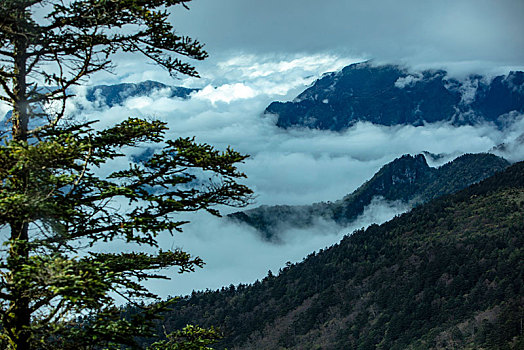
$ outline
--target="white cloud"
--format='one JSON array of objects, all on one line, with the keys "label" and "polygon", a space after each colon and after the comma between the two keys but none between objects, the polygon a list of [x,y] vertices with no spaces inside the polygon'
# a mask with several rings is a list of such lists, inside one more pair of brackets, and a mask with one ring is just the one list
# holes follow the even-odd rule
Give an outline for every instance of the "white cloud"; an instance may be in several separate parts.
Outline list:
[{"label": "white cloud", "polygon": [[411,87],[415,85],[418,81],[422,80],[423,77],[422,74],[415,74],[413,75],[408,75],[404,77],[401,77],[396,80],[394,84],[397,88],[402,89],[406,87]]},{"label": "white cloud", "polygon": [[219,101],[229,103],[235,100],[242,99],[247,99],[255,97],[258,94],[251,87],[247,86],[242,83],[237,83],[233,84],[225,84],[218,87],[207,86],[203,89],[197,92],[192,98],[199,99],[205,99],[211,101],[213,104]]},{"label": "white cloud", "polygon": [[524,116],[515,114],[511,115],[510,113],[509,117],[515,121],[507,128],[503,139],[499,146],[492,150],[493,153],[503,157],[507,159],[511,162],[515,162],[524,160]]},{"label": "white cloud", "polygon": [[7,112],[8,113],[11,109],[11,107],[6,103],[2,101],[0,101],[0,122],[5,122],[4,118]]}]

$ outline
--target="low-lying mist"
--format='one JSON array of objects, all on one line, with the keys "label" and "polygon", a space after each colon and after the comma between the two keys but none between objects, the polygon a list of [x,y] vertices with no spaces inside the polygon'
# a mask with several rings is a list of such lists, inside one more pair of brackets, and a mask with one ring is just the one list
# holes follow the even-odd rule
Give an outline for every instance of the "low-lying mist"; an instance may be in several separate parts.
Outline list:
[{"label": "low-lying mist", "polygon": [[179,275],[169,281],[156,281],[150,282],[150,286],[164,296],[172,296],[189,294],[193,290],[217,289],[224,285],[244,283],[251,283],[266,276],[270,270],[275,274],[289,262],[294,263],[300,261],[310,253],[337,243],[343,236],[373,223],[382,223],[408,210],[409,206],[399,202],[389,202],[376,197],[372,202],[356,220],[348,226],[342,228],[333,222],[318,220],[315,225],[307,229],[290,229],[283,232],[281,242],[277,244],[262,240],[259,233],[252,228],[244,224],[238,224],[224,218],[219,218],[203,213],[196,214],[191,218],[192,222],[185,227],[184,233],[176,235],[174,240],[164,238],[161,243],[170,248],[181,247],[198,255],[206,261],[205,267],[192,273]]}]

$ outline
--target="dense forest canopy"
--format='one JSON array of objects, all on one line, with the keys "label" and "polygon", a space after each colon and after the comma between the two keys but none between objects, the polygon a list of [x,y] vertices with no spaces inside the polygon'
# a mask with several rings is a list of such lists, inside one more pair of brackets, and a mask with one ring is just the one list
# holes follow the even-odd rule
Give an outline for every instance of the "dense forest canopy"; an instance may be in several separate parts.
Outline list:
[{"label": "dense forest canopy", "polygon": [[524,206],[524,163],[520,162],[478,184],[454,194],[435,199],[382,225],[373,225],[365,230],[358,230],[344,237],[340,243],[307,256],[301,263],[292,264],[250,285],[231,286],[216,291],[196,292],[182,300],[166,317],[161,327],[176,328],[189,321],[212,324],[223,329],[227,337],[215,348],[252,349],[447,349],[451,348],[520,349],[524,344],[524,335],[521,324],[524,317],[523,288]]}]

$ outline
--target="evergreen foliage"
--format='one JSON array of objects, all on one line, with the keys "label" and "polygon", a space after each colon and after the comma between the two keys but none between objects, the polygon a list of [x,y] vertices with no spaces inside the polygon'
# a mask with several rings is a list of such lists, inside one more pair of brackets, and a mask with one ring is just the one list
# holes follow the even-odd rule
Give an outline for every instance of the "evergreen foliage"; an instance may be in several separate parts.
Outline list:
[{"label": "evergreen foliage", "polygon": [[369,349],[521,349],[524,345],[523,321],[524,317],[524,264],[522,259],[524,244],[524,161],[465,190],[433,200],[382,225],[374,225],[345,236],[339,244],[309,255],[301,263],[291,264],[282,269],[277,276],[270,275],[254,284],[234,286],[215,291],[195,292],[181,301],[172,312],[167,314],[163,324],[169,330],[190,321],[214,324],[227,334],[216,349]]},{"label": "evergreen foliage", "polygon": [[[65,119],[65,110],[70,88],[95,72],[111,68],[111,56],[118,52],[142,54],[174,75],[179,73],[197,76],[195,68],[177,57],[184,56],[200,60],[208,56],[199,42],[175,33],[168,19],[167,7],[186,4],[189,0],[1,0],[0,5],[0,85],[4,91],[0,99],[11,106],[10,130],[5,132],[0,143],[0,225],[3,231],[2,251],[0,257],[0,348],[5,349],[88,349],[138,347],[135,335],[153,336],[152,322],[172,301],[157,303],[149,307],[142,307],[144,298],[156,298],[140,282],[150,278],[167,278],[159,270],[175,266],[183,273],[203,266],[203,260],[180,250],[164,250],[158,247],[157,238],[160,234],[179,231],[185,222],[174,218],[174,213],[201,210],[218,215],[215,204],[244,205],[252,192],[236,181],[244,176],[235,166],[246,157],[230,149],[220,152],[205,144],[196,143],[192,138],[165,140],[166,123],[133,117],[105,130],[97,130],[95,121],[81,122]],[[153,349],[186,349],[203,348],[219,335],[215,330],[184,326],[181,330],[169,335],[168,340],[151,345]],[[148,143],[158,144],[161,149],[148,159],[120,170],[111,163],[128,149]],[[142,311],[124,318],[114,301],[117,296],[137,305]],[[117,253],[103,246],[113,241],[130,246]],[[108,176],[99,176],[96,170],[101,167],[112,170]],[[139,245],[149,246],[148,253],[133,250]],[[39,82],[54,88],[41,87]]]}]

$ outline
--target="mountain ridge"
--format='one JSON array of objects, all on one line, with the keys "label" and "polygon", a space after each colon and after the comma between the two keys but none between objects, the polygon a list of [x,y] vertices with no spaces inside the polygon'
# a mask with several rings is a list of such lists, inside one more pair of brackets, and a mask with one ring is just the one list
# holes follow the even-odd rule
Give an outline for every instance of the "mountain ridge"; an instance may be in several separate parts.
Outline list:
[{"label": "mountain ridge", "polygon": [[146,96],[157,90],[163,90],[167,89],[171,92],[166,96],[170,98],[177,97],[185,99],[189,98],[190,94],[200,89],[179,87],[167,85],[156,81],[148,80],[138,83],[122,83],[110,85],[98,85],[88,88],[86,94],[86,100],[90,102],[99,102],[108,107],[111,107],[122,104],[127,98],[133,97]]},{"label": "mountain ridge", "polygon": [[195,292],[179,301],[161,324],[167,330],[176,329],[190,322],[219,326],[225,333],[225,338],[215,349],[381,349],[444,349],[455,348],[478,349],[518,349],[524,345],[524,337],[520,324],[524,316],[523,253],[524,237],[524,162],[520,162],[495,175],[456,193],[437,198],[383,224],[356,231],[331,247],[309,255],[300,263],[287,265],[277,276],[271,274],[254,284],[225,287],[218,291]]},{"label": "mountain ridge", "polygon": [[385,165],[371,178],[353,192],[334,202],[321,202],[310,205],[294,206],[285,205],[273,206],[265,206],[229,214],[227,218],[236,222],[244,223],[255,228],[263,238],[270,241],[279,242],[280,234],[288,228],[305,228],[312,227],[316,220],[320,219],[334,222],[342,228],[348,225],[357,218],[372,201],[375,197],[381,197],[389,201],[400,201],[413,206],[445,194],[455,192],[483,179],[507,167],[509,162],[492,154],[482,153],[480,154],[465,154],[437,168],[432,168],[428,165],[424,154],[402,156]]},{"label": "mountain ridge", "polygon": [[360,121],[389,126],[402,124],[421,125],[425,123],[444,121],[457,125],[474,124],[485,121],[494,123],[501,128],[513,119],[512,112],[520,113],[524,112],[524,72],[513,71],[506,75],[494,77],[491,81],[481,75],[471,75],[463,81],[448,77],[444,70],[427,70],[420,72],[412,72],[400,66],[394,65],[385,65],[375,66],[370,61],[350,65],[337,72],[325,74],[312,85],[290,102],[272,102],[263,113],[277,115],[277,126],[282,128],[299,127],[340,131]]},{"label": "mountain ridge", "polygon": [[[173,98],[175,97],[183,99],[188,99],[192,93],[200,90],[200,89],[166,85],[156,81],[149,80],[137,83],[123,83],[108,85],[95,85],[87,88],[85,94],[85,99],[92,104],[95,108],[106,107],[110,108],[118,105],[122,105],[126,99],[134,97],[146,96],[158,90],[170,90],[166,97]],[[33,127],[45,121],[45,117],[33,118],[30,122]],[[51,87],[41,87],[42,93],[56,89],[56,87]],[[9,111],[4,115],[3,120],[6,121],[11,117],[13,111]],[[83,104],[73,99],[74,102],[81,111],[84,108]],[[75,94],[68,90],[73,97]]]}]

